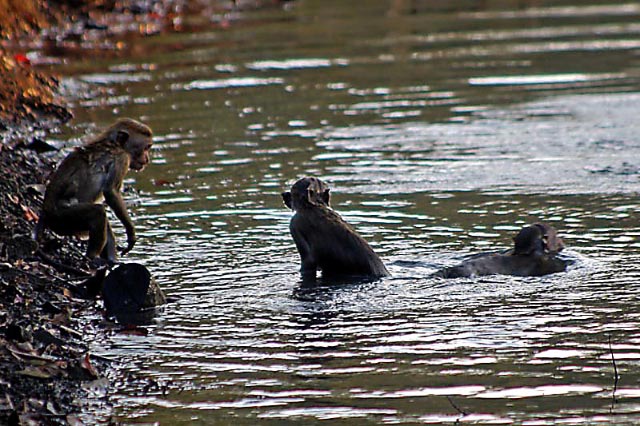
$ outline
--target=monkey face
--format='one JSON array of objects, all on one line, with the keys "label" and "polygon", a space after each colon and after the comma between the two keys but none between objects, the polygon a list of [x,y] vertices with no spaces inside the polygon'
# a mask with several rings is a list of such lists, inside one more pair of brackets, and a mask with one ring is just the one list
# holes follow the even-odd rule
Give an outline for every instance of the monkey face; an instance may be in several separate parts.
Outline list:
[{"label": "monkey face", "polygon": [[330,202],[330,190],[327,184],[315,177],[306,177],[299,180],[292,186],[291,191],[283,192],[282,195],[285,205],[292,210],[297,210],[301,208],[306,207],[321,205],[329,206]]},{"label": "monkey face", "polygon": [[125,149],[128,153],[130,158],[130,169],[137,171],[143,170],[150,161],[150,150],[152,146],[151,138],[143,137],[129,139],[125,145]]},{"label": "monkey face", "polygon": [[152,132],[149,127],[135,120],[128,118],[120,118],[107,133],[107,137],[119,144],[127,153],[130,159],[129,164],[130,169],[137,171],[141,171],[150,161],[149,152],[152,146]]},{"label": "monkey face", "polygon": [[553,255],[558,253],[563,250],[564,246],[563,240],[557,236],[556,230],[552,227],[548,225],[541,223],[537,223],[533,225],[537,227],[541,230],[543,242],[544,242],[546,252]]},{"label": "monkey face", "polygon": [[557,236],[556,230],[551,226],[541,223],[536,223],[521,230],[514,239],[515,244],[513,253],[517,255],[545,254],[554,255],[560,252],[565,247],[561,238]]},{"label": "monkey face", "polygon": [[151,147],[151,144],[149,144],[140,152],[130,154],[130,169],[137,171],[143,170],[150,161],[150,155],[149,151]]}]

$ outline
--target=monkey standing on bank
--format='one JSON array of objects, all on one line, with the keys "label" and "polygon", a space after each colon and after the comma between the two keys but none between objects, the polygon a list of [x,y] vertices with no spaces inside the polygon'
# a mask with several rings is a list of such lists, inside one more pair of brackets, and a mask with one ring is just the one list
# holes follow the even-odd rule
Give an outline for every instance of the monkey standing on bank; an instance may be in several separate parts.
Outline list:
[{"label": "monkey standing on bank", "polygon": [[330,190],[324,182],[314,177],[307,177],[296,182],[289,191],[281,193],[286,206],[296,212],[290,223],[291,233],[301,258],[301,272],[304,278],[315,278],[317,270],[321,270],[324,277],[333,276],[354,276],[376,278],[390,275],[383,263],[367,242],[347,223],[334,211],[329,207],[330,195]]},{"label": "monkey standing on bank", "polygon": [[42,212],[33,233],[36,239],[45,227],[61,235],[89,235],[89,240],[86,255],[93,260],[99,257],[111,264],[117,262],[117,247],[114,234],[108,221],[105,207],[102,203],[103,199],[124,226],[127,234],[127,246],[120,252],[124,255],[132,249],[136,241],[135,230],[127,211],[120,191],[125,176],[129,169],[140,171],[150,162],[149,151],[152,145],[152,132],[149,127],[133,119],[121,118],[103,132],[83,146],[77,148],[64,159],[51,177],[46,189]]}]

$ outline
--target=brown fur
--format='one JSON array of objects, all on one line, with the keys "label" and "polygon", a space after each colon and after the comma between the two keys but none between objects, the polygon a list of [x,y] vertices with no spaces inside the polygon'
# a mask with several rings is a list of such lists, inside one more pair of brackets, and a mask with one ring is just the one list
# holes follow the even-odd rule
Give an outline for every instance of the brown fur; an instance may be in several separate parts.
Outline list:
[{"label": "brown fur", "polygon": [[123,255],[132,249],[136,241],[135,230],[127,211],[120,190],[128,169],[141,170],[150,162],[149,153],[152,143],[152,130],[147,126],[130,118],[121,118],[108,128],[83,146],[77,148],[64,159],[51,177],[46,190],[42,213],[34,231],[35,238],[46,227],[61,235],[77,235],[90,234],[87,255],[91,260],[99,256],[112,263],[117,261],[115,238],[107,217],[102,200],[111,208],[125,228],[127,235],[127,246],[122,253]]},{"label": "brown fur", "polygon": [[542,223],[537,223],[530,226],[524,227],[514,238],[514,248],[504,253],[486,253],[475,255],[457,266],[446,268],[433,274],[439,277],[448,278],[469,277],[498,274],[520,276],[541,276],[566,270],[567,262],[555,257],[565,246],[553,227]]},{"label": "brown fur", "polygon": [[314,177],[299,179],[292,187],[291,191],[282,193],[285,204],[295,212],[290,224],[291,233],[301,258],[301,272],[304,277],[315,277],[318,268],[322,271],[323,276],[352,276],[376,278],[390,275],[380,259],[366,241],[347,223],[334,211],[329,206],[330,198],[328,186],[322,181]]}]

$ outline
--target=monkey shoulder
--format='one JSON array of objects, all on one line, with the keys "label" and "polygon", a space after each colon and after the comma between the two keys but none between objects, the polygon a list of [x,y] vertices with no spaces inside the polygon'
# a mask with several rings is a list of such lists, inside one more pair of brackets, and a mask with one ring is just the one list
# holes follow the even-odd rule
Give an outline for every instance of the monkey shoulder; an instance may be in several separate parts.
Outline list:
[{"label": "monkey shoulder", "polygon": [[353,226],[346,222],[342,216],[334,210],[328,207],[323,207],[324,213],[329,223],[343,232],[343,233],[351,235],[357,235],[357,233],[353,227]]},{"label": "monkey shoulder", "polygon": [[330,208],[324,207],[323,206],[327,224],[323,231],[323,235],[330,236],[334,240],[338,242],[341,247],[348,251],[340,254],[350,257],[352,262],[359,262],[364,260],[366,264],[373,257],[377,258],[372,249],[365,239],[361,237],[354,227],[343,219],[341,215]]},{"label": "monkey shoulder", "polygon": [[385,276],[389,274],[382,262],[369,245],[339,214],[329,207],[324,205],[313,205],[298,209],[292,218],[290,224],[291,233],[304,261],[311,259],[322,271],[324,276],[341,275]]},{"label": "monkey shoulder", "polygon": [[355,230],[335,211],[329,207],[322,205],[298,210],[294,216],[291,225],[295,227],[300,227],[311,232],[318,231],[322,233],[324,238],[338,238],[345,235],[351,234],[355,234]]},{"label": "monkey shoulder", "polygon": [[64,159],[54,174],[47,190],[50,199],[59,207],[88,202],[92,203],[100,200],[103,192],[119,186],[126,171],[127,163],[127,157],[117,152],[92,149],[88,150],[82,147],[75,150]]}]

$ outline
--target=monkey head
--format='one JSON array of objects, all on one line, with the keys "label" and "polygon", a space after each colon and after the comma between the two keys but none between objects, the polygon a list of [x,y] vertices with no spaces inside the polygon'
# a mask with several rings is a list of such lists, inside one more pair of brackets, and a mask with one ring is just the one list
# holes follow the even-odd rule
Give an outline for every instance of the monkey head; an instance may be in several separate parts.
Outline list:
[{"label": "monkey head", "polygon": [[129,118],[120,118],[109,130],[109,138],[121,146],[128,154],[130,158],[129,168],[136,171],[142,171],[150,161],[150,157],[149,152],[152,146],[152,132],[150,128],[144,124]]},{"label": "monkey head", "polygon": [[537,223],[530,226],[524,227],[514,238],[514,255],[527,255],[536,254],[540,255],[545,254],[550,255],[554,255],[560,252],[564,247],[562,239],[558,237],[555,229],[548,225],[541,223]]},{"label": "monkey head", "polygon": [[312,177],[306,177],[299,180],[292,186],[291,191],[283,192],[282,195],[285,205],[292,210],[297,210],[301,208],[322,205],[329,206],[330,202],[330,190],[327,184],[318,178]]}]

